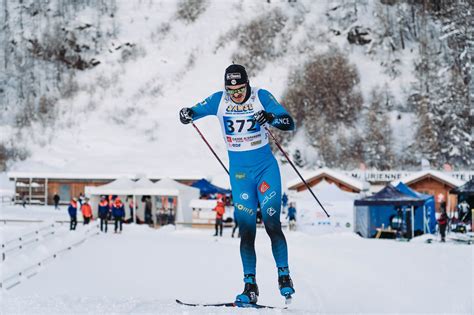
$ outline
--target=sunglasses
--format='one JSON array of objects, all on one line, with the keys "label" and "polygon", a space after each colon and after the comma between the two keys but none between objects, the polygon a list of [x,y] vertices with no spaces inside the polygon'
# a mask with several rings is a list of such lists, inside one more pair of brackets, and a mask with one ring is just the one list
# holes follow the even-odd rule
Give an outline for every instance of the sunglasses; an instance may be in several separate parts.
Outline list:
[{"label": "sunglasses", "polygon": [[229,95],[239,94],[243,94],[243,93],[246,89],[245,85],[244,87],[237,89],[229,89],[227,88],[226,90]]}]

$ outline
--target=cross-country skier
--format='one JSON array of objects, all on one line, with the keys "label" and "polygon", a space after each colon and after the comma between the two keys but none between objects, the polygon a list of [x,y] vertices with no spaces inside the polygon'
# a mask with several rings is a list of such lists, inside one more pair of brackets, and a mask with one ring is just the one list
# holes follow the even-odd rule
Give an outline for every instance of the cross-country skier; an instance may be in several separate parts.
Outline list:
[{"label": "cross-country skier", "polygon": [[271,239],[272,249],[278,273],[278,281],[281,295],[289,298],[295,291],[289,274],[287,242],[281,228],[280,218],[281,202],[281,180],[279,168],[271,150],[267,133],[264,127],[267,123],[281,130],[294,130],[294,121],[288,113],[267,90],[250,86],[246,70],[242,65],[232,64],[225,71],[225,90],[216,92],[201,102],[191,108],[183,108],[180,112],[180,119],[183,124],[187,124],[193,121],[209,115],[216,115],[220,122],[228,151],[230,167],[230,177],[233,199],[241,236],[240,251],[243,266],[245,287],[242,294],[237,295],[236,302],[257,303],[259,292],[256,280],[256,255],[254,246],[256,234],[256,218],[258,203],[261,208],[266,231]]}]

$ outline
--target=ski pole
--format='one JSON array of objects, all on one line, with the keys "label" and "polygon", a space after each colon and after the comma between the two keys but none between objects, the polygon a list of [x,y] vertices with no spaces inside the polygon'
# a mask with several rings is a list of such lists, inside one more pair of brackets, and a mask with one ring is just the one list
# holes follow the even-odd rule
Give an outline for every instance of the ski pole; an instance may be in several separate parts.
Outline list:
[{"label": "ski pole", "polygon": [[266,126],[264,126],[265,129],[272,138],[275,143],[279,149],[293,168],[303,182],[314,198],[318,203],[324,212],[327,216],[329,218],[330,216],[323,206],[314,193],[308,184],[304,179],[297,169],[296,167],[290,159],[286,152],[283,149],[277,140],[274,136]]},{"label": "ski pole", "polygon": [[210,145],[203,135],[194,123],[195,122],[191,122],[191,123],[196,130],[199,134],[208,147],[219,162],[223,168],[224,168],[228,175],[230,175],[229,172],[223,163],[215,152]]}]

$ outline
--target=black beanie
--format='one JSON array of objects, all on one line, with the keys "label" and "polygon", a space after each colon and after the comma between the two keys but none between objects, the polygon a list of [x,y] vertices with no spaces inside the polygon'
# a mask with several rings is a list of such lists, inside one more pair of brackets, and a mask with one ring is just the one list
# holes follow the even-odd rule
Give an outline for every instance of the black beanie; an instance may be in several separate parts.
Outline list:
[{"label": "black beanie", "polygon": [[233,64],[226,68],[225,73],[225,84],[226,86],[231,85],[235,85],[246,84],[249,82],[247,73],[245,69],[242,65],[234,64]]}]

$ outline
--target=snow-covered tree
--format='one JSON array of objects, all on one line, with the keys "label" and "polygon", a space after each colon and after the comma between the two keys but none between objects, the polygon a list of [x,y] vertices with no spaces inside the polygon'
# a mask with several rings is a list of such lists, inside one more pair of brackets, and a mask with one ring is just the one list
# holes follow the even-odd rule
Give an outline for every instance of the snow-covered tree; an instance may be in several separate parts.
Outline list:
[{"label": "snow-covered tree", "polygon": [[393,167],[394,159],[391,147],[392,145],[392,133],[387,113],[387,104],[383,94],[376,87],[371,92],[364,131],[365,137],[365,147],[364,160],[367,166],[381,170],[386,170]]}]

